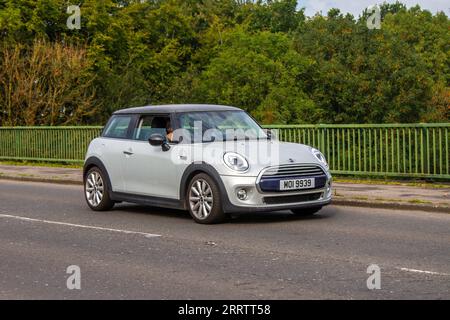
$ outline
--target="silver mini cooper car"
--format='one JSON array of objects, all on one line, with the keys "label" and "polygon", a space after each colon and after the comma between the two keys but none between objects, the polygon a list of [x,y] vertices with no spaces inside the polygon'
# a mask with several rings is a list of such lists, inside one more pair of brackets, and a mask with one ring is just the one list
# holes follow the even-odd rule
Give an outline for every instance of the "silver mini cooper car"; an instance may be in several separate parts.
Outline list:
[{"label": "silver mini cooper car", "polygon": [[234,107],[209,105],[169,105],[127,109],[114,113],[99,138],[94,139],[88,148],[84,168],[85,197],[90,208],[95,211],[111,210],[115,203],[127,202],[160,207],[188,210],[195,221],[204,224],[218,223],[226,220],[231,213],[288,210],[300,215],[313,215],[332,200],[332,179],[326,159],[320,151],[306,145],[278,142],[275,132],[263,130],[251,116],[242,110]]}]

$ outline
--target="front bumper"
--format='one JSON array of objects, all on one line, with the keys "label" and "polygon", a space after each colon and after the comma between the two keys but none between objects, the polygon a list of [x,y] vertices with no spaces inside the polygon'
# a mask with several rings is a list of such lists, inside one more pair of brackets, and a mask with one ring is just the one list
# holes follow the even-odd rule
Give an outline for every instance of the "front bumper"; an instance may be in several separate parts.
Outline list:
[{"label": "front bumper", "polygon": [[[330,175],[327,175],[327,180],[324,187],[315,189],[289,192],[263,192],[257,183],[257,177],[227,176],[220,176],[224,185],[228,201],[224,208],[227,213],[240,212],[255,212],[274,211],[304,208],[321,207],[330,204],[332,200],[332,179]],[[238,191],[245,188],[248,197],[244,200],[240,200],[237,195]]]}]

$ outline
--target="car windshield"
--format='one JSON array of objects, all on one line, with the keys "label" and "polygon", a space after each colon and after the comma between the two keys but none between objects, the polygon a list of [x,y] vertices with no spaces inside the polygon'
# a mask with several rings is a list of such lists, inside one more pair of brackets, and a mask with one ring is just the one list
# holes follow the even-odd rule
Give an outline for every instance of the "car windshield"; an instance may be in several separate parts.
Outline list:
[{"label": "car windshield", "polygon": [[183,140],[187,139],[191,142],[199,143],[200,142],[226,141],[241,140],[251,140],[268,139],[267,135],[257,122],[244,111],[212,111],[210,112],[204,112],[182,113],[177,115],[179,127],[178,134],[175,131],[175,135],[182,136]]}]

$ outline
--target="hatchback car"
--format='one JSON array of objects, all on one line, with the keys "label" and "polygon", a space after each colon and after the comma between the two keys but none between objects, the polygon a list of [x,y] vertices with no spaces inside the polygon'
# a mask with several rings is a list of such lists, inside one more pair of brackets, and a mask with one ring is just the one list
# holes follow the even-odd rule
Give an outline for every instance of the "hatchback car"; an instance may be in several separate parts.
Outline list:
[{"label": "hatchback car", "polygon": [[168,105],[127,109],[115,112],[105,127],[100,137],[90,143],[84,164],[84,191],[87,203],[93,211],[111,210],[116,203],[125,202],[160,207],[188,210],[195,221],[204,224],[220,223],[226,220],[231,213],[242,213],[266,211],[291,210],[294,214],[313,215],[332,200],[332,179],[326,159],[320,151],[308,146],[278,141],[274,132],[263,130],[257,122],[243,110],[233,107],[209,105]]}]

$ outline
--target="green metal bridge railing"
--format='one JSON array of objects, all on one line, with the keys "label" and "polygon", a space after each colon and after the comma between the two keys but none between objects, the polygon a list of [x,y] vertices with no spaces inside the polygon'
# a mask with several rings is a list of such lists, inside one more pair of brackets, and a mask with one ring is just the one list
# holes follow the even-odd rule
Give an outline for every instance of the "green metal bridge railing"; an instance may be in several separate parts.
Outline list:
[{"label": "green metal bridge railing", "polygon": [[[288,126],[274,125],[265,127],[269,129],[277,129],[278,138],[283,141],[306,144],[316,147],[324,153],[334,174],[344,174],[370,176],[384,176],[450,179],[449,152],[450,123],[445,124],[409,124],[377,125],[304,125]],[[26,160],[77,163],[82,162],[89,142],[100,134],[102,127],[0,127],[0,160]]]},{"label": "green metal bridge railing", "polygon": [[83,162],[86,151],[89,144],[92,140],[100,135],[102,127],[0,127],[0,159],[7,160],[22,160],[39,161],[77,163]]}]

